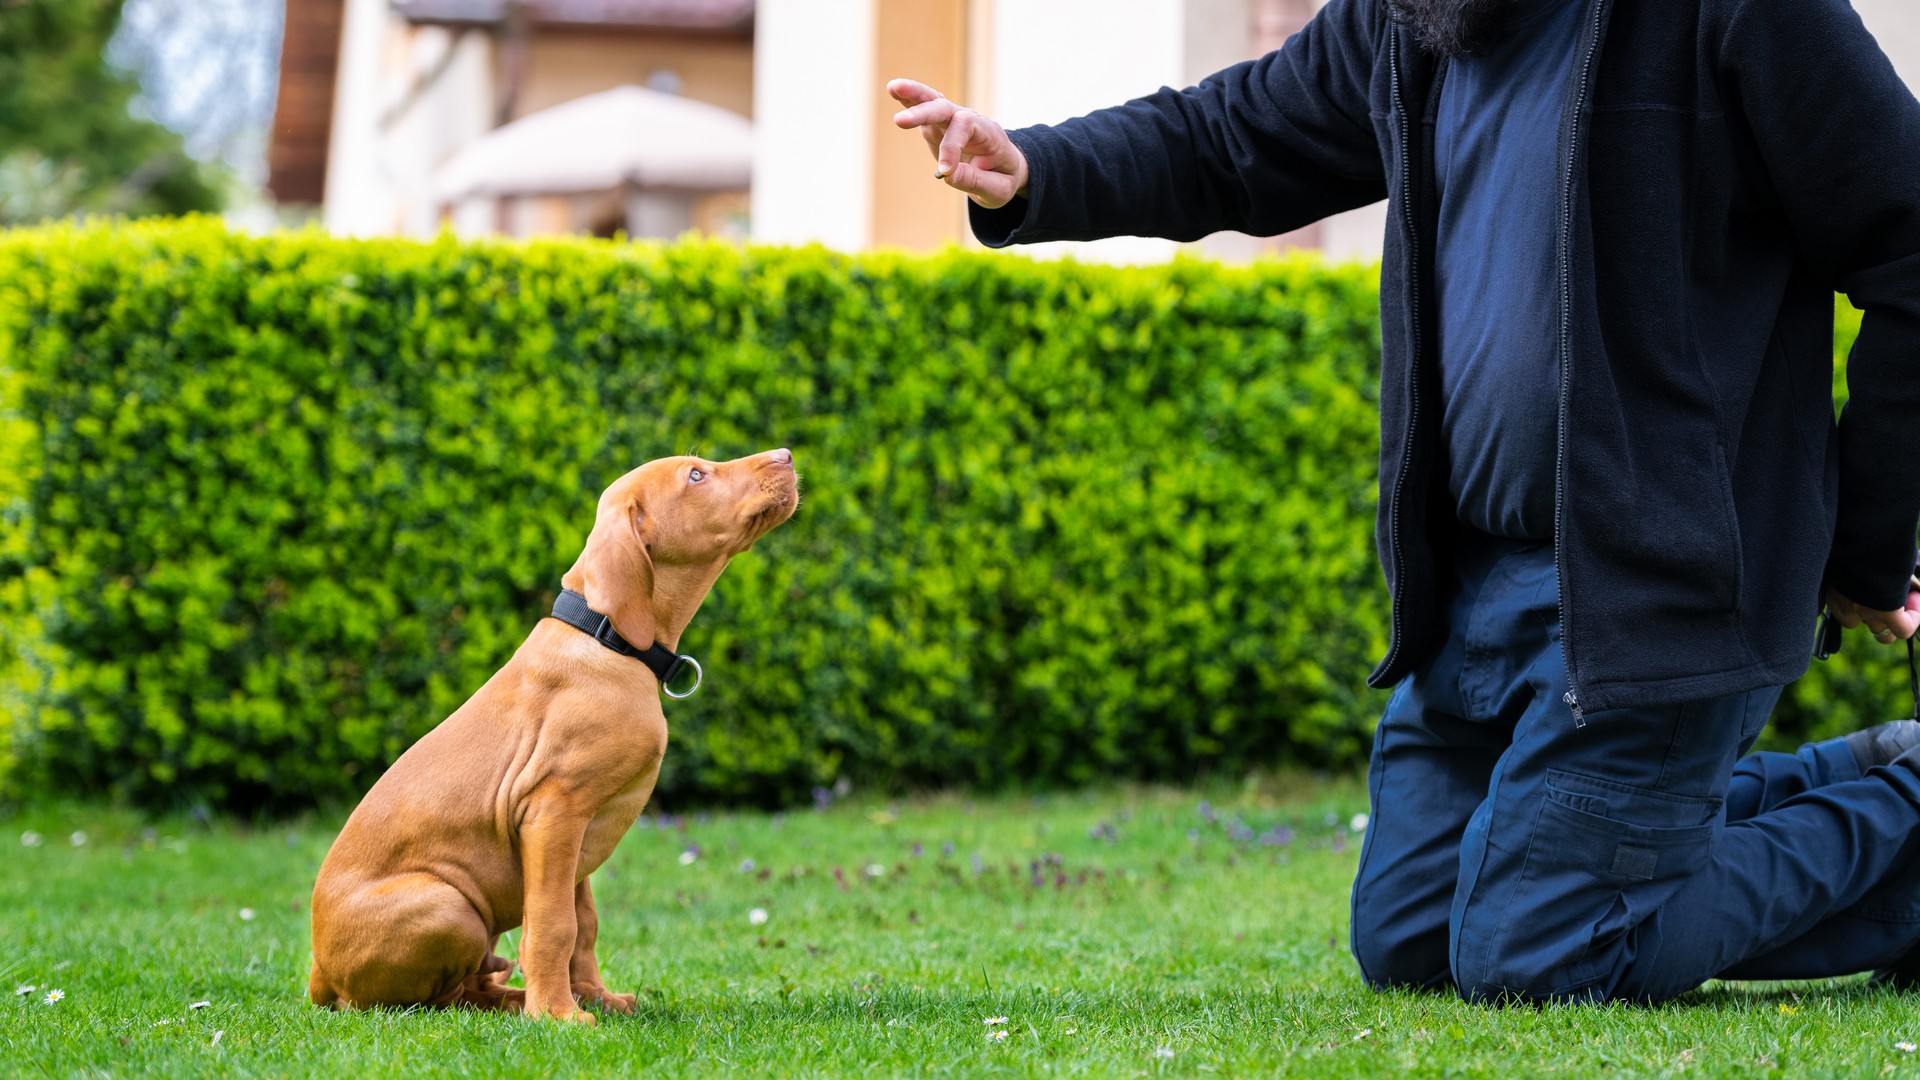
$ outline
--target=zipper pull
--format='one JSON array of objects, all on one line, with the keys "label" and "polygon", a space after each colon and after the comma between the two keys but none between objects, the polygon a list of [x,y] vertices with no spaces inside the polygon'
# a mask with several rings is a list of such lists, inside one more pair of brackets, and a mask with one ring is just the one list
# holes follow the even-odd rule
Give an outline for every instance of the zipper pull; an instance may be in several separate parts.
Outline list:
[{"label": "zipper pull", "polygon": [[1570,708],[1576,728],[1583,728],[1587,725],[1583,710],[1578,701],[1575,692],[1570,690],[1563,695],[1563,702]]}]

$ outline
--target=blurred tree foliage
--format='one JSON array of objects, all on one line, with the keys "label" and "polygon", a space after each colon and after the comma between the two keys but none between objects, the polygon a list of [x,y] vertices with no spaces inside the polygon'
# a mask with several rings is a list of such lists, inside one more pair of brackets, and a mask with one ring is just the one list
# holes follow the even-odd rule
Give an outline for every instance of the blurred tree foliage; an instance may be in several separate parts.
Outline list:
[{"label": "blurred tree foliage", "polygon": [[87,213],[148,215],[220,209],[221,191],[202,165],[184,153],[180,135],[131,111],[140,86],[133,76],[109,64],[105,49],[119,22],[123,0],[0,0],[0,225]]}]

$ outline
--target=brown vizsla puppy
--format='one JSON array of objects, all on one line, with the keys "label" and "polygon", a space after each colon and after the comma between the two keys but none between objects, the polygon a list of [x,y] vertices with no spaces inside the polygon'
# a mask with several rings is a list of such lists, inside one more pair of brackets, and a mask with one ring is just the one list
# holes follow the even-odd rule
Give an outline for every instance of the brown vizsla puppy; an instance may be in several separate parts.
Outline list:
[{"label": "brown vizsla puppy", "polygon": [[[543,619],[508,663],[467,702],[398,759],[352,813],[322,865],[312,898],[313,965],[308,993],[315,1004],[342,1007],[467,1004],[593,1023],[575,999],[630,1013],[635,998],[606,989],[594,955],[598,919],[588,881],[648,803],[669,737],[653,668],[563,621]],[[620,478],[603,493],[584,552],[561,580],[635,648],[661,643],[670,651],[730,559],[793,515],[799,496],[790,452],[781,449],[723,463],[682,456],[648,463]],[[525,923],[520,952],[527,990],[504,986],[512,965],[493,952],[499,934]]]}]

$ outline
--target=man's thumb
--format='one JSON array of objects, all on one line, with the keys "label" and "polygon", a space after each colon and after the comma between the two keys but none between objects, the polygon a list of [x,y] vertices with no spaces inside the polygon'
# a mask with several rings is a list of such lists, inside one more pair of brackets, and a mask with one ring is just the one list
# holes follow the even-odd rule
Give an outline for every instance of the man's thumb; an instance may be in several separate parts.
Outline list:
[{"label": "man's thumb", "polygon": [[947,184],[955,189],[971,195],[986,195],[985,185],[990,181],[987,173],[971,163],[961,162],[948,167],[944,178]]}]

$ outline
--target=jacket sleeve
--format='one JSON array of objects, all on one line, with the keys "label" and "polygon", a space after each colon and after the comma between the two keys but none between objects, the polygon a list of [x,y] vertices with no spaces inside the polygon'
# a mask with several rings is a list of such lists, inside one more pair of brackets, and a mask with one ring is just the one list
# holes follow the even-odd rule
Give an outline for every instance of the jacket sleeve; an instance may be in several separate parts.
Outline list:
[{"label": "jacket sleeve", "polygon": [[1229,229],[1264,235],[1277,234],[1386,197],[1382,155],[1369,114],[1369,85],[1385,21],[1377,0],[1333,0],[1279,50],[1220,72],[1187,91],[1168,90],[1052,126],[1035,126],[1010,133],[1030,164],[1029,195],[995,211],[969,204],[974,234],[989,247],[1051,240],[1086,240],[1119,235],[1155,236],[1185,241]]},{"label": "jacket sleeve", "polygon": [[1879,611],[1903,605],[1915,564],[1916,527],[1920,525],[1920,105],[1846,0],[1747,0],[1731,14],[1722,42],[1722,67],[1729,74],[1797,244],[1812,267],[1865,313],[1848,361],[1850,401],[1840,422],[1840,498],[1836,533],[1827,568],[1827,583],[1850,599]]}]

